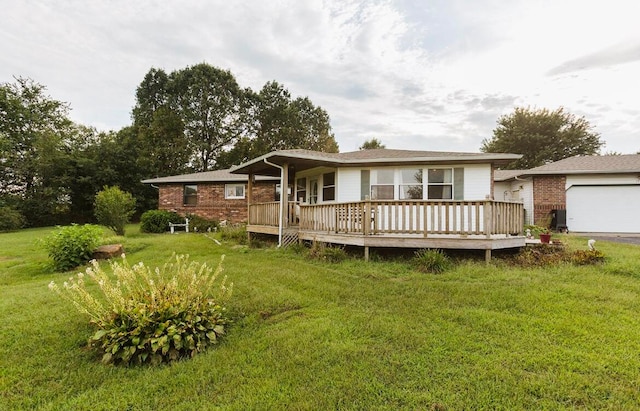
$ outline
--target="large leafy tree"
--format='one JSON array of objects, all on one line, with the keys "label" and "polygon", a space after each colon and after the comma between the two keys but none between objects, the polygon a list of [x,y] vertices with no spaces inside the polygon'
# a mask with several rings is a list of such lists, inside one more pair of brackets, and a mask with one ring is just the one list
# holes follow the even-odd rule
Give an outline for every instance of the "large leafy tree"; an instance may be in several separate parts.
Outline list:
[{"label": "large leafy tree", "polygon": [[577,155],[592,155],[598,153],[603,144],[599,134],[584,117],[578,117],[560,108],[553,111],[546,109],[535,109],[518,107],[510,114],[500,117],[492,138],[484,140],[481,147],[482,152],[512,153],[523,154],[522,158],[510,164],[507,168],[514,169],[528,169]]},{"label": "large leafy tree", "polygon": [[69,141],[75,127],[68,117],[68,105],[47,96],[45,87],[29,79],[17,78],[15,83],[5,83],[0,85],[0,195],[5,203],[11,203],[26,217],[28,225],[40,225],[58,223],[58,218],[67,211],[69,203],[68,194],[69,179],[67,167],[69,152]]},{"label": "large leafy tree", "polygon": [[275,81],[266,83],[259,93],[254,93],[249,90],[245,90],[245,110],[246,132],[236,143],[232,149],[223,153],[219,159],[219,166],[227,167],[267,153],[271,151],[297,148],[329,152],[338,152],[338,146],[331,129],[329,116],[323,108],[317,107],[306,97],[293,99],[287,88]]},{"label": "large leafy tree", "polygon": [[242,110],[243,106],[243,92],[232,73],[204,63],[170,73],[170,104],[184,124],[185,136],[192,154],[192,165],[196,171],[205,171],[215,168],[218,155],[224,150],[232,146],[240,137],[244,130]]}]

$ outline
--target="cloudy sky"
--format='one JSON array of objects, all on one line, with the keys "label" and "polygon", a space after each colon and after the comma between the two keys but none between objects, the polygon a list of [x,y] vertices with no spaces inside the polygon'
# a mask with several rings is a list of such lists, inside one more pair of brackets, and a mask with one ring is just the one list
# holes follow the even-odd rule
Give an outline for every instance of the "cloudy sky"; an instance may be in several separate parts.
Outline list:
[{"label": "cloudy sky", "polygon": [[490,137],[499,116],[511,112],[516,105],[554,109],[562,106],[573,113],[587,118],[606,143],[604,150],[631,154],[640,150],[640,3],[636,0],[394,0],[383,1],[317,0],[208,0],[156,1],[0,0],[0,83],[13,82],[13,76],[28,77],[46,86],[51,97],[70,103],[72,120],[101,130],[118,129],[129,124],[136,88],[152,66],[169,72],[202,62],[232,71],[241,86],[259,90],[267,81],[278,80],[295,96],[306,96],[329,113],[341,151],[354,151],[366,139],[377,137],[390,148],[459,151],[478,151],[483,139]]}]

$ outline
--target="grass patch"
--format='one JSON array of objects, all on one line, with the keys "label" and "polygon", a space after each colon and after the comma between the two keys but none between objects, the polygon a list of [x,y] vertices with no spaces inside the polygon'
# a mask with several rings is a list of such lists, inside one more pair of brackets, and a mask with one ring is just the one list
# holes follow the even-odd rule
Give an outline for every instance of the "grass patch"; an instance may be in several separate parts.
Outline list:
[{"label": "grass patch", "polygon": [[[84,317],[46,288],[50,280],[62,281],[70,274],[48,272],[46,252],[34,243],[52,230],[38,229],[0,234],[0,308],[4,322],[0,330],[0,409],[316,409],[450,409],[635,409],[640,400],[640,247],[602,242],[596,245],[607,257],[604,263],[593,266],[558,265],[532,268],[514,267],[505,260],[489,264],[463,260],[439,276],[423,275],[404,260],[366,262],[352,258],[331,265],[283,250],[238,248],[224,241],[219,245],[202,234],[143,234],[132,224],[120,240],[131,263],[142,261],[151,266],[160,266],[174,253],[189,254],[192,260],[214,264],[226,253],[225,272],[234,283],[234,297],[227,308],[234,321],[224,341],[192,359],[167,366],[145,368],[105,366],[84,346],[93,332]],[[562,241],[574,249],[586,249],[586,240],[568,236]]]}]

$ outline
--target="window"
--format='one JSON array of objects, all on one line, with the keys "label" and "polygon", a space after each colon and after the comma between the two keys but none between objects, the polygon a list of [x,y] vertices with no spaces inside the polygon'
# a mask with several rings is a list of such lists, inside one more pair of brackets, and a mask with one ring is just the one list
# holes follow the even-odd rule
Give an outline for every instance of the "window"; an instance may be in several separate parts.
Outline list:
[{"label": "window", "polygon": [[449,168],[445,169],[428,169],[428,199],[453,199],[453,170]]},{"label": "window", "polygon": [[423,173],[422,169],[402,169],[400,172],[399,199],[423,199]]},{"label": "window", "polygon": [[310,180],[310,184],[309,203],[311,204],[315,204],[317,203],[318,193],[318,182],[317,177],[316,179],[312,179]]},{"label": "window", "polygon": [[[281,190],[281,186],[279,183],[275,185],[275,201],[280,201]],[[287,200],[291,200],[292,190],[292,185],[290,185],[288,186],[287,195]]]},{"label": "window", "polygon": [[187,206],[193,206],[197,205],[197,185],[184,185],[183,190],[183,204]]},{"label": "window", "polygon": [[373,200],[394,199],[394,169],[382,169],[380,170],[371,170],[370,178],[371,180],[371,199]]},{"label": "window", "polygon": [[327,173],[323,174],[323,194],[322,201],[331,201],[335,200],[335,172],[330,172],[332,173]]},{"label": "window", "polygon": [[294,200],[296,201],[305,202],[306,200],[306,178],[298,178],[296,181],[296,196]]},{"label": "window", "polygon": [[226,184],[225,187],[225,199],[244,199],[245,197],[245,185],[243,184]]}]

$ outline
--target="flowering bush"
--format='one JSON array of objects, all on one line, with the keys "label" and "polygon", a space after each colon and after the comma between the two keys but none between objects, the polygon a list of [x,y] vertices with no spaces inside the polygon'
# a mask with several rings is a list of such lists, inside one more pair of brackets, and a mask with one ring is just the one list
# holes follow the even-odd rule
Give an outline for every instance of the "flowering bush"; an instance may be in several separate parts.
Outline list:
[{"label": "flowering bush", "polygon": [[[95,260],[85,272],[72,277],[60,287],[51,281],[49,287],[71,303],[81,312],[89,316],[90,320],[98,329],[89,341],[90,346],[100,349],[103,363],[129,364],[160,363],[193,356],[218,341],[225,332],[225,327],[228,323],[224,305],[231,295],[232,285],[227,285],[225,276],[220,282],[216,281],[222,271],[223,255],[215,271],[205,264],[190,263],[188,256],[174,256],[173,261],[165,264],[162,270],[157,268],[153,271],[141,262],[130,267],[123,254],[122,263],[111,262],[112,276],[108,275]],[[85,279],[93,280],[99,286],[102,296],[97,298],[87,291]]]}]

